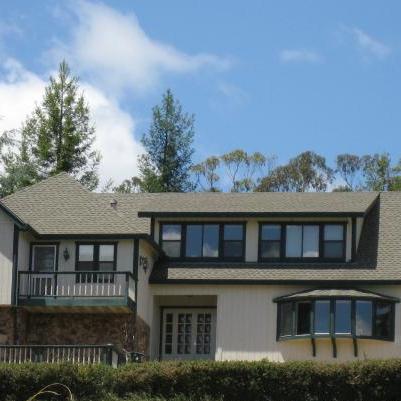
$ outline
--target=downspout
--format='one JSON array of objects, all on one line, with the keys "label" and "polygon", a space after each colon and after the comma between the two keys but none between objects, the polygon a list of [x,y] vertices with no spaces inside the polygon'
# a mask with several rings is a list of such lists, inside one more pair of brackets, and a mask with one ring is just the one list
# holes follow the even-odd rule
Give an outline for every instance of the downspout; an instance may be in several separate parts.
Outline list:
[{"label": "downspout", "polygon": [[135,237],[134,241],[133,256],[133,274],[135,282],[135,294],[134,315],[134,330],[135,334],[134,341],[134,348],[136,348],[132,351],[137,351],[137,337],[136,333],[137,325],[137,313],[138,291],[138,286],[139,264],[139,239]]},{"label": "downspout", "polygon": [[18,332],[17,328],[18,324],[18,296],[17,285],[19,285],[18,280],[18,257],[19,239],[19,235],[20,231],[18,226],[14,223],[13,238],[13,245],[12,268],[12,281],[11,302],[13,313],[13,344],[16,344],[18,339]]}]

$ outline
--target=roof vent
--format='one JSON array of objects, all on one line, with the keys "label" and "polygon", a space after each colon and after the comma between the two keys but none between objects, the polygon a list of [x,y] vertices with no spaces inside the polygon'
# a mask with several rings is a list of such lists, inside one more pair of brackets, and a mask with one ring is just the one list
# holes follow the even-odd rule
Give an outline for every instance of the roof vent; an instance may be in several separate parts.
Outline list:
[{"label": "roof vent", "polygon": [[117,201],[116,199],[112,199],[111,203],[110,201],[110,205],[113,209],[117,209]]}]

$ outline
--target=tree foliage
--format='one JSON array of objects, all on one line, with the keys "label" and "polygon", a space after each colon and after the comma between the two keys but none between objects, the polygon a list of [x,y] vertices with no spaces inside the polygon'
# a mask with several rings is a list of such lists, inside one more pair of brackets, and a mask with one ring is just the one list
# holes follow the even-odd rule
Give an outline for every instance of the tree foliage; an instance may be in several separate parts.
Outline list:
[{"label": "tree foliage", "polygon": [[140,187],[143,192],[184,192],[193,189],[193,185],[191,181],[190,170],[192,164],[194,129],[194,116],[183,112],[181,104],[175,99],[171,90],[167,90],[163,96],[161,104],[153,107],[153,117],[151,125],[148,132],[142,137],[142,144],[147,152],[139,158],[139,179]]},{"label": "tree foliage", "polygon": [[0,180],[1,190],[3,195],[61,172],[68,172],[80,181],[83,185],[92,190],[96,188],[98,183],[97,167],[101,156],[93,148],[95,137],[95,130],[90,120],[89,108],[82,93],[79,93],[78,77],[72,76],[67,63],[63,61],[59,66],[57,77],[50,77],[50,82],[46,88],[42,102],[26,120],[18,132],[20,139],[15,139],[14,146],[2,157],[4,166],[4,173]]},{"label": "tree foliage", "polygon": [[276,192],[280,191],[287,192],[293,192],[326,191],[328,185],[332,182],[333,176],[333,172],[331,168],[327,166],[325,158],[311,151],[306,151],[291,159],[288,164],[276,167],[271,173],[262,179],[256,190],[262,192]]}]

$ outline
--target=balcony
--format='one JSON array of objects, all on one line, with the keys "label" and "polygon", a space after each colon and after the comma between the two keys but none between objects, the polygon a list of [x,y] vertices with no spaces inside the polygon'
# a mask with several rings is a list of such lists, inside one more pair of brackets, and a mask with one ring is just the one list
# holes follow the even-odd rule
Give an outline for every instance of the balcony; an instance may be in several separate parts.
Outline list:
[{"label": "balcony", "polygon": [[132,273],[125,271],[95,272],[91,271],[53,272],[39,272],[19,271],[17,285],[17,299],[18,305],[40,312],[63,308],[69,311],[93,308],[100,310],[120,312],[133,310],[136,300],[136,284]]}]

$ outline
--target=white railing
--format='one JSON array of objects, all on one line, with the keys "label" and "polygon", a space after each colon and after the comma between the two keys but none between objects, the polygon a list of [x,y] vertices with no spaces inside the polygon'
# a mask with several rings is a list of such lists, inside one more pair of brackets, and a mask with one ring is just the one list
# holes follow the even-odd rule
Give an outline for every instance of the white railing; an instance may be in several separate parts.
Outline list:
[{"label": "white railing", "polygon": [[118,363],[119,355],[113,345],[0,345],[0,363],[32,363],[36,362],[45,363],[67,363],[67,362],[79,364],[108,364],[116,367]]},{"label": "white railing", "polygon": [[20,271],[18,275],[18,298],[25,298],[67,297],[92,297],[96,298],[107,297],[128,297],[135,301],[135,280],[130,272],[54,272],[50,273],[44,272],[34,272]]}]

